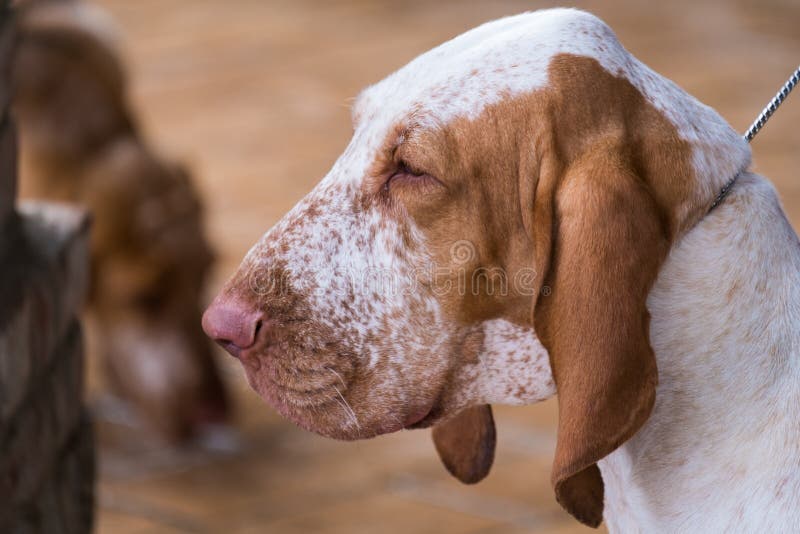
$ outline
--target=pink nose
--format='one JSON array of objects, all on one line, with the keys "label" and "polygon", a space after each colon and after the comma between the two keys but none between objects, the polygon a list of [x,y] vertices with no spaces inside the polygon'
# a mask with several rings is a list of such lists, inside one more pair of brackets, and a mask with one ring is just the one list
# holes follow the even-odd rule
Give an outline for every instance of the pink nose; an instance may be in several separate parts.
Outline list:
[{"label": "pink nose", "polygon": [[231,298],[220,296],[213,302],[205,312],[202,319],[202,327],[206,334],[234,356],[238,357],[242,351],[251,348],[256,342],[257,335],[263,323],[263,314],[245,303]]}]

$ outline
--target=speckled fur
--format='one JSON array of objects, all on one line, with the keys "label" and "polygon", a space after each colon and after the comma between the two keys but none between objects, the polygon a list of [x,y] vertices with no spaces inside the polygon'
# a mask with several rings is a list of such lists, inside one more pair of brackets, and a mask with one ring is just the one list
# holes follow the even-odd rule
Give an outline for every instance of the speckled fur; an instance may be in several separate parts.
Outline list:
[{"label": "speckled fur", "polygon": [[256,245],[221,294],[259,305],[271,322],[268,348],[242,356],[253,387],[284,415],[310,430],[339,438],[359,438],[445,420],[466,406],[488,403],[526,404],[544,399],[556,393],[547,354],[527,318],[500,314],[466,322],[442,297],[432,276],[448,243],[433,242],[408,213],[376,200],[376,171],[387,157],[385,147],[401,144],[409,130],[435,131],[455,122],[477,120],[486,108],[548,88],[548,67],[558,53],[593,58],[606,71],[627,81],[674,126],[681,140],[691,149],[692,183],[683,204],[674,206],[673,250],[647,302],[652,312],[651,335],[661,377],[654,414],[635,437],[600,463],[607,487],[605,517],[611,529],[618,532],[753,531],[766,524],[778,531],[799,524],[798,393],[797,325],[799,312],[797,240],[764,179],[745,175],[727,202],[708,217],[701,218],[723,184],[750,165],[750,149],[720,116],[630,56],[603,22],[581,11],[557,9],[515,16],[483,25],[421,56],[360,95],[353,109],[354,135],[348,147],[321,183]]}]

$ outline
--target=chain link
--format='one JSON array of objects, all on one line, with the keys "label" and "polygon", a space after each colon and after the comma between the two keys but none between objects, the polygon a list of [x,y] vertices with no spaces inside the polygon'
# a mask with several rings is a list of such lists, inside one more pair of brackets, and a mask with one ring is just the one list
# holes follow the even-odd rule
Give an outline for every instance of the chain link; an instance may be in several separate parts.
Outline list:
[{"label": "chain link", "polygon": [[[762,111],[743,136],[748,143],[752,140],[787,97],[792,90],[800,81],[800,67],[798,67],[780,89],[776,95]],[[709,213],[725,198],[737,179],[739,175],[737,174],[726,183],[722,188],[709,209]]]},{"label": "chain link", "polygon": [[744,135],[745,140],[750,142],[765,124],[790,93],[800,80],[800,67],[798,67],[770,102],[762,111],[758,117]]}]

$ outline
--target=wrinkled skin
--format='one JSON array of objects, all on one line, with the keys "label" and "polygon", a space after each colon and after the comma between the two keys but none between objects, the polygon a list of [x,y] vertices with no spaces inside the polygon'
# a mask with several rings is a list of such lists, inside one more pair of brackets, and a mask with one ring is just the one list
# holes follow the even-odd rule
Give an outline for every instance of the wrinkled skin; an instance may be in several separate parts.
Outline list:
[{"label": "wrinkled skin", "polygon": [[[466,407],[493,402],[524,404],[547,398],[555,392],[546,352],[533,332],[530,307],[542,284],[533,267],[534,252],[526,227],[527,198],[522,196],[533,188],[528,160],[502,160],[499,153],[514,153],[514,144],[532,143],[533,129],[524,130],[504,106],[493,106],[516,80],[514,58],[488,62],[492,48],[470,46],[490,31],[482,26],[431,52],[364,92],[354,107],[354,136],[345,151],[321,183],[254,246],[206,314],[205,330],[240,358],[253,388],[280,413],[305,428],[334,438],[358,439],[412,427],[426,427],[454,417]],[[439,63],[453,60],[460,57],[457,71],[444,70]],[[514,26],[512,18],[492,26]]]}]

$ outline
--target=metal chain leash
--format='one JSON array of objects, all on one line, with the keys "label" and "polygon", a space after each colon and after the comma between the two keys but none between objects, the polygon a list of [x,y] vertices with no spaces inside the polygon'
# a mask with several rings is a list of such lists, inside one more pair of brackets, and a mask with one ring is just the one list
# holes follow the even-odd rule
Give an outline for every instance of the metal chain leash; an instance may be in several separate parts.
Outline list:
[{"label": "metal chain leash", "polygon": [[[759,115],[743,136],[744,139],[749,143],[762,128],[777,109],[783,102],[792,90],[800,81],[800,66],[792,74],[787,81]],[[723,186],[709,209],[710,213],[726,196],[738,177],[738,174]]]},{"label": "metal chain leash", "polygon": [[792,90],[800,81],[800,67],[798,67],[778,92],[775,96],[763,110],[744,135],[745,140],[750,142],[766,123],[772,115],[783,102]]}]

